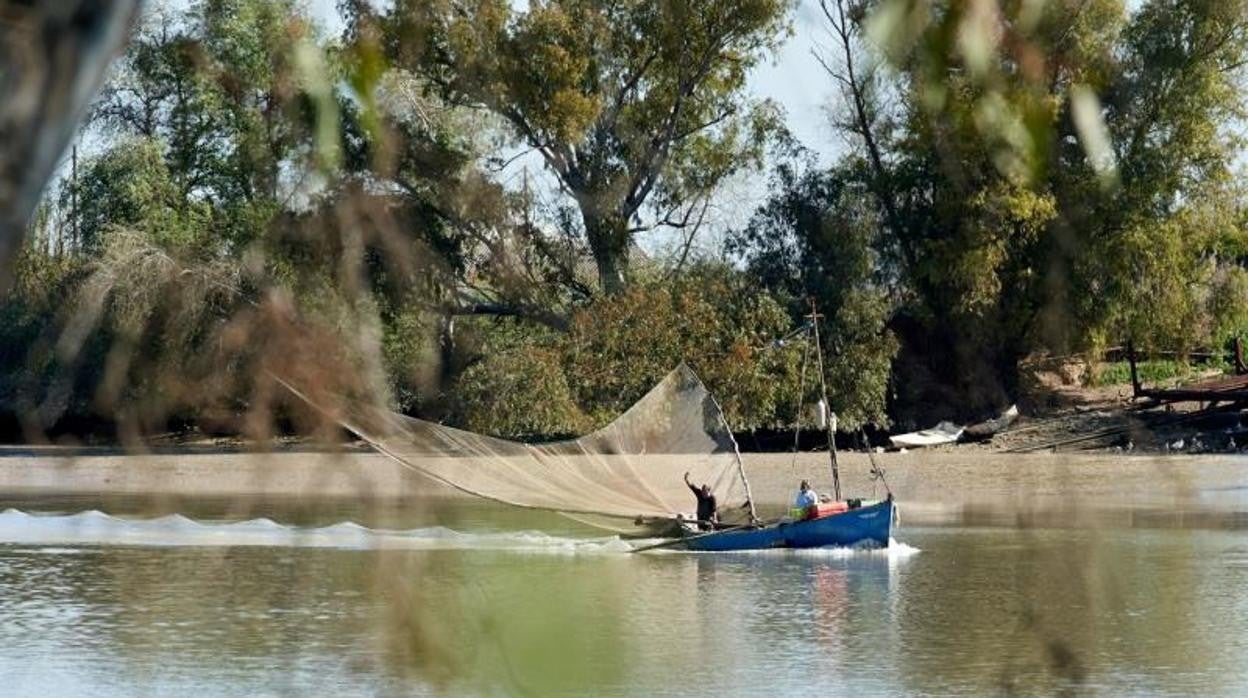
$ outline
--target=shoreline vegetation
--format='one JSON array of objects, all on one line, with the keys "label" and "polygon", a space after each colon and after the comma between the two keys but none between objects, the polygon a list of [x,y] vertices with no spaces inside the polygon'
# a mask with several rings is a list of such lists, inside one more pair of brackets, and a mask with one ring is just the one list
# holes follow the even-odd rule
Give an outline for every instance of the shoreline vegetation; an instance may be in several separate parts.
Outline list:
[{"label": "shoreline vegetation", "polygon": [[[1155,383],[1228,366],[1223,358],[1193,368],[1191,358],[1223,352],[1248,331],[1248,189],[1242,185],[1248,4],[1102,0],[1009,4],[981,16],[958,3],[821,1],[806,14],[791,0],[692,0],[676,3],[340,2],[329,25],[294,0],[195,0],[148,7],[90,106],[74,146],[13,247],[0,308],[0,440],[114,442],[140,450],[221,433],[258,445],[285,434],[336,434],[330,401],[370,402],[415,417],[516,441],[589,433],[631,406],[676,365],[686,361],[716,397],[747,448],[781,448],[774,435],[817,421],[803,407],[826,397],[846,443],[951,424],[975,424],[1016,403],[1025,419],[981,449],[1092,448],[1156,452],[1238,451],[1241,425],[1229,413],[1186,421],[1182,413],[1140,411],[1122,397],[1122,361],[1103,362],[1115,342],[1137,348],[1145,381]],[[761,96],[750,83],[798,28],[831,40],[812,57],[829,102],[828,134],[847,146],[826,158],[795,137],[782,106]],[[818,316],[826,343],[813,351],[800,330]],[[1083,373],[1050,356],[1088,356]],[[281,386],[310,390],[314,411]],[[815,364],[828,388],[812,386]]]},{"label": "shoreline vegetation", "polygon": [[[927,448],[923,451],[966,454],[1088,451],[1123,454],[1191,454],[1248,452],[1248,425],[1242,422],[1239,411],[1203,412],[1199,403],[1156,405],[1134,400],[1126,361],[1087,362],[1075,357],[1034,363],[1027,372],[1020,398],[1021,415],[1011,426],[987,439]],[[31,442],[17,438],[0,447],[0,456],[27,452],[53,455],[200,454],[324,453],[331,450],[349,454],[373,452],[370,447],[342,431],[330,440],[298,436],[283,436],[257,440],[234,434],[209,435],[193,427],[126,442],[87,433],[64,432],[55,438]],[[1198,364],[1170,360],[1141,363],[1139,374],[1147,386],[1168,387],[1222,375],[1228,367],[1216,362]],[[779,454],[792,452],[793,431],[736,432],[741,447],[750,452]],[[801,433],[802,451],[819,450],[825,436],[823,430],[809,427]],[[849,434],[838,434],[838,449],[848,452],[861,451],[863,442]],[[889,433],[877,429],[868,435],[876,453],[898,450],[885,446]]]}]

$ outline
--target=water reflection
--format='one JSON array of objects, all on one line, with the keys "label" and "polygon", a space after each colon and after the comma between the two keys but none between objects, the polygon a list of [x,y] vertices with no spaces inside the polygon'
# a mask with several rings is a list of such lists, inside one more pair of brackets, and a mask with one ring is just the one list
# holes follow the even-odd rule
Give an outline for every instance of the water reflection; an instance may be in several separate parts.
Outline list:
[{"label": "water reflection", "polygon": [[[87,544],[0,543],[0,673],[17,694],[250,693],[451,693],[654,695],[681,693],[1028,693],[1133,691],[1239,693],[1248,687],[1241,638],[1248,613],[1248,549],[1237,534],[1204,530],[903,528],[900,539],[923,552],[898,547],[891,553],[629,554],[579,547],[580,555],[531,550],[257,547],[145,547]],[[517,524],[470,507],[463,510],[404,514],[418,523],[498,530]]]}]

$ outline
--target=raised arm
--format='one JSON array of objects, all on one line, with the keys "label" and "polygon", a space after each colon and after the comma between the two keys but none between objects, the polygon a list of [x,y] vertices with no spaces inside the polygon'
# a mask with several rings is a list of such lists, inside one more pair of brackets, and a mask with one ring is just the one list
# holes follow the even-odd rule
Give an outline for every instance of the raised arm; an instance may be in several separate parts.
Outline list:
[{"label": "raised arm", "polygon": [[689,472],[684,473],[684,481],[687,486],[695,495],[700,497],[700,490],[690,482],[689,477]]}]

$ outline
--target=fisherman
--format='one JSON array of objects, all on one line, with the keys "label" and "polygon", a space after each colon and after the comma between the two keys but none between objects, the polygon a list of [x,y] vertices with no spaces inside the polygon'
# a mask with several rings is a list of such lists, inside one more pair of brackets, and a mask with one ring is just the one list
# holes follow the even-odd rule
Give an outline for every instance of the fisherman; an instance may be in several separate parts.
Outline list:
[{"label": "fisherman", "polygon": [[794,508],[800,510],[805,514],[809,513],[810,508],[817,505],[819,501],[819,497],[815,491],[811,489],[807,480],[802,480],[799,487],[799,491],[795,500]]},{"label": "fisherman", "polygon": [[700,488],[693,485],[690,481],[688,471],[684,475],[684,481],[697,499],[697,512],[698,526],[700,530],[712,530],[719,519],[717,508],[717,501],[709,485],[703,484]]}]

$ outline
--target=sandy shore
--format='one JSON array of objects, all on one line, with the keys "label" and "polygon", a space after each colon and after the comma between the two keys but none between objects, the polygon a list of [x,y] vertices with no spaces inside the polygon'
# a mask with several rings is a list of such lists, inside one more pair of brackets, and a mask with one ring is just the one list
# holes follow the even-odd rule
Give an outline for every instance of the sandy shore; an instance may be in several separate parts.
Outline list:
[{"label": "sandy shore", "polygon": [[[971,514],[1025,516],[1045,511],[1050,515],[1087,510],[1205,512],[1241,517],[1248,511],[1248,456],[1123,456],[1078,454],[1010,455],[972,450],[876,455],[893,491],[911,520],[932,521]],[[456,495],[449,489],[381,455],[366,453],[281,452],[265,454],[200,451],[131,455],[115,453],[59,452],[55,449],[0,449],[0,494],[9,497],[55,495],[222,497],[383,500]],[[821,492],[831,489],[827,454],[815,453],[794,457],[790,454],[744,454],[756,501],[762,506],[783,507],[802,478],[810,479]],[[870,462],[864,453],[841,453],[840,460],[844,496],[881,497],[884,489],[868,477]],[[646,466],[665,471],[656,475],[678,481],[684,468],[680,458],[659,458]]]}]

